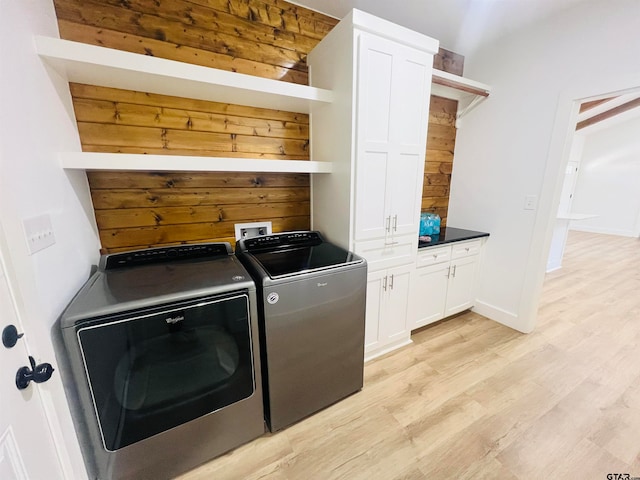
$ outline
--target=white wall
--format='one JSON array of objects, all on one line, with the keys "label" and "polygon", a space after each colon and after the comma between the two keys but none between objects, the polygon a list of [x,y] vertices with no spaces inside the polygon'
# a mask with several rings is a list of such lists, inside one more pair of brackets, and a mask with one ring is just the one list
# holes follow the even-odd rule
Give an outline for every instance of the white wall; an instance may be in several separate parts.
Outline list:
[{"label": "white wall", "polygon": [[574,212],[597,214],[598,218],[576,222],[572,222],[571,229],[626,236],[638,236],[638,229],[640,218],[640,134],[640,117],[614,125],[586,136],[580,166],[571,207]]},{"label": "white wall", "polygon": [[[84,210],[77,194],[84,198],[84,205],[89,205],[86,178],[82,175],[67,175],[59,166],[56,153],[64,150],[79,151],[80,147],[74,119],[70,109],[71,101],[67,83],[58,77],[51,77],[34,51],[32,39],[34,34],[58,36],[56,18],[51,0],[0,0],[0,103],[2,110],[0,117],[0,221],[4,229],[12,266],[8,279],[19,294],[18,302],[20,318],[29,350],[37,361],[47,361],[57,366],[51,339],[51,328],[63,309],[88,276],[91,264],[97,262],[99,247],[92,212]],[[55,371],[51,381],[38,386],[46,403],[67,474],[72,479],[86,476],[59,374]],[[22,228],[22,220],[42,214],[50,215],[56,240],[54,245],[32,255],[28,251]]]},{"label": "white wall", "polygon": [[[614,8],[609,0],[586,2],[551,19],[538,23],[477,51],[465,61],[465,76],[492,85],[491,97],[464,118],[457,137],[448,225],[487,231],[491,234],[480,273],[479,312],[524,332],[530,331],[535,327],[536,308],[545,268],[560,192],[566,159],[577,111],[572,100],[622,88],[640,85],[640,31],[638,27],[640,4],[637,0],[617,0]],[[523,210],[525,195],[538,195],[537,211]]]}]

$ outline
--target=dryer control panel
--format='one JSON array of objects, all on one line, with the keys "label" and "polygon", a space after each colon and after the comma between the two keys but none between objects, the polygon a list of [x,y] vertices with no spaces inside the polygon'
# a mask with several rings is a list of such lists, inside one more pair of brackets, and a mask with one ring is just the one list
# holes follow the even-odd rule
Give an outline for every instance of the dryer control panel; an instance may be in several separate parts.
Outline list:
[{"label": "dryer control panel", "polygon": [[104,270],[109,270],[118,268],[159,263],[170,261],[205,258],[210,258],[218,256],[228,256],[232,254],[232,250],[229,242],[215,242],[211,243],[206,243],[182,245],[146,249],[112,254],[102,255],[100,259],[99,269]]}]

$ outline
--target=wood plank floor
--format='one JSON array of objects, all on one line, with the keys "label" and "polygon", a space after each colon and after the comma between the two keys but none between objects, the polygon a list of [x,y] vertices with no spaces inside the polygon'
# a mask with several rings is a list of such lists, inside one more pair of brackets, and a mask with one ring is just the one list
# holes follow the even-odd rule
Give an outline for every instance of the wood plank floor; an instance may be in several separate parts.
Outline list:
[{"label": "wood plank floor", "polygon": [[636,239],[571,231],[562,269],[546,275],[537,328],[526,336],[475,314],[466,313],[423,329],[413,336],[415,344],[366,364],[364,390],[281,432],[262,437],[183,475],[180,480],[225,479],[323,480],[336,479],[607,479],[607,473],[625,473],[640,477],[640,241]]}]

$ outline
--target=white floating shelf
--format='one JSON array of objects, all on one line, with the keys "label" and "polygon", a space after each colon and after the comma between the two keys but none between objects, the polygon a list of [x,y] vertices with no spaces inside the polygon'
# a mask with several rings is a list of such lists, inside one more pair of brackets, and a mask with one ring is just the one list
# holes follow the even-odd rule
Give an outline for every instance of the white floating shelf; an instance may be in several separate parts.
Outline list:
[{"label": "white floating shelf", "polygon": [[433,68],[431,94],[442,97],[452,99],[458,101],[458,108],[457,119],[460,120],[463,116],[474,108],[489,96],[491,89],[488,85],[453,74],[439,70]]},{"label": "white floating shelf", "polygon": [[36,51],[42,59],[69,81],[79,83],[219,102],[303,113],[309,113],[312,103],[329,103],[333,101],[333,92],[324,89],[237,73],[196,65],[50,37],[35,36]]},{"label": "white floating shelf", "polygon": [[217,171],[254,172],[307,173],[332,173],[332,163],[301,160],[283,160],[261,159],[227,158],[196,156],[155,155],[137,154],[105,153],[87,152],[64,152],[59,154],[62,167],[66,169],[94,170],[145,171]]}]

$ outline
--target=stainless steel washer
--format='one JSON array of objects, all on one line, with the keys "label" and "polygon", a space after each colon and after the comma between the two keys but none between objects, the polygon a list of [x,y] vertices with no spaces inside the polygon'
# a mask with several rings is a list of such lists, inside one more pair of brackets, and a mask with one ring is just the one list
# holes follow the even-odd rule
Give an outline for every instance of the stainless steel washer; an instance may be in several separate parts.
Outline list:
[{"label": "stainless steel washer", "polygon": [[236,254],[254,277],[258,290],[265,413],[269,428],[273,431],[279,430],[361,389],[363,380],[366,279],[367,267],[364,259],[338,246],[325,241],[318,232],[292,232],[240,240],[236,246]]},{"label": "stainless steel washer", "polygon": [[111,479],[148,479],[171,478],[241,444],[265,433],[259,356],[255,283],[232,253],[229,243],[208,243],[137,251],[103,256],[98,269],[74,298],[58,321],[57,352],[61,372],[90,478]]}]

